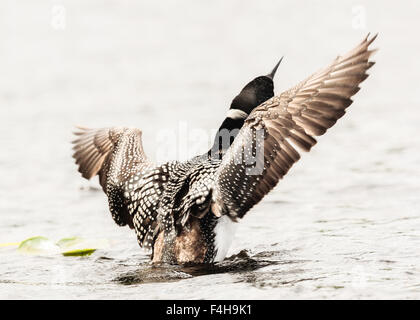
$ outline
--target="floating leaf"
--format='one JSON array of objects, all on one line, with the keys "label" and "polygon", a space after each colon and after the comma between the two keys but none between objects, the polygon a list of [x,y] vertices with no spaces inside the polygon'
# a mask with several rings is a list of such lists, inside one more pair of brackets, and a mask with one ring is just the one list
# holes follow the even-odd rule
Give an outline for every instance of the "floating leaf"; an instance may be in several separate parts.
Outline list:
[{"label": "floating leaf", "polygon": [[21,242],[18,248],[18,251],[25,254],[52,254],[60,252],[60,248],[53,242],[47,238],[40,236],[36,236],[38,237],[33,237],[25,240]]},{"label": "floating leaf", "polygon": [[39,236],[27,239],[20,243],[8,243],[3,245],[19,245],[18,251],[25,254],[40,255],[61,253],[65,256],[89,256],[99,248],[108,248],[110,245],[109,241],[105,239],[87,239],[76,237],[63,238],[55,243],[47,238]]},{"label": "floating leaf", "polygon": [[[67,251],[62,251],[63,256],[86,256],[90,255],[95,251],[98,249],[94,248],[89,248],[88,244],[91,244],[92,241],[88,241],[82,238],[75,237],[72,237],[68,238],[64,238],[58,241],[57,245],[64,250],[65,248],[66,250]],[[68,249],[73,249],[71,250]]]}]

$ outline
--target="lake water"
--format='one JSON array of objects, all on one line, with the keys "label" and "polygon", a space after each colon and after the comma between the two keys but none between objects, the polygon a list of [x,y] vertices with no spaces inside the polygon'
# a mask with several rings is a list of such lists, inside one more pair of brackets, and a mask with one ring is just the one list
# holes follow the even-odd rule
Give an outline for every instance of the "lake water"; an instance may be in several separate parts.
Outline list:
[{"label": "lake water", "polygon": [[[18,242],[40,234],[54,240],[72,236],[107,240],[111,245],[87,257],[41,256],[22,255],[12,246],[0,247],[0,298],[81,299],[97,298],[126,299],[315,299],[420,298],[420,104],[418,74],[420,41],[417,35],[420,11],[417,1],[341,1],[306,2],[294,1],[213,1],[170,1],[163,3],[145,3],[126,1],[21,1],[3,0],[0,5],[0,243]],[[243,219],[225,261],[212,267],[151,267],[148,255],[137,246],[134,232],[115,225],[108,211],[105,195],[97,189],[98,181],[87,182],[80,177],[73,162],[70,142],[74,124],[96,127],[124,125],[142,128],[145,151],[152,159],[181,158],[207,150],[211,135],[223,119],[231,99],[253,77],[269,72],[281,55],[285,57],[275,79],[276,93],[286,89],[356,45],[369,31],[380,33],[375,45],[381,49],[374,58],[377,62],[345,117],[323,137],[309,154],[305,154],[273,191]],[[163,147],[168,131],[174,139],[174,148]],[[199,143],[193,139],[199,135],[205,139]]]}]

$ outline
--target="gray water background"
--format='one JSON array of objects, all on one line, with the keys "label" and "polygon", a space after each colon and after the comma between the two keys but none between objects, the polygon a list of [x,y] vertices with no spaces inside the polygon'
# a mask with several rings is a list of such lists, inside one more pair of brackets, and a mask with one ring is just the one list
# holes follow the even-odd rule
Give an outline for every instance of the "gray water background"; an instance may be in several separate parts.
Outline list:
[{"label": "gray water background", "polygon": [[[20,241],[39,234],[56,240],[68,236],[107,239],[113,244],[109,249],[96,251],[91,257],[25,256],[12,247],[0,248],[0,298],[82,299],[95,298],[127,299],[200,298],[212,299],[387,298],[420,298],[420,169],[419,26],[420,9],[417,1],[187,1],[144,2],[114,0],[104,1],[62,0],[58,1],[2,0],[0,7],[0,243]],[[270,70],[280,56],[285,56],[275,80],[277,94],[293,85],[357,44],[369,31],[381,33],[374,46],[381,49],[374,58],[377,62],[345,117],[322,138],[310,154],[305,154],[273,191],[246,216],[239,227],[226,261],[209,269],[193,268],[152,268],[148,263],[148,254],[138,247],[133,231],[115,225],[109,214],[104,194],[96,190],[97,181],[87,182],[79,176],[71,157],[71,133],[75,124],[93,127],[125,125],[142,128],[145,151],[155,160],[162,148],[156,138],[166,128],[180,140],[185,139],[180,126],[210,132],[219,126],[231,100],[247,81]],[[198,145],[198,152],[206,152],[208,145]],[[60,20],[65,8],[65,22]]]}]

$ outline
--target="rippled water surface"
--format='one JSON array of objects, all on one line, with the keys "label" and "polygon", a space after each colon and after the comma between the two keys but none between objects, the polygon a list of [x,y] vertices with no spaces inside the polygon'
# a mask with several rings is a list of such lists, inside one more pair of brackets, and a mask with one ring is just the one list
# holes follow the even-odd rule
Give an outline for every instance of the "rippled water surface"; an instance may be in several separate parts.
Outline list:
[{"label": "rippled water surface", "polygon": [[[100,298],[123,299],[204,298],[208,299],[389,298],[420,298],[420,159],[418,73],[420,65],[417,53],[420,47],[417,35],[419,8],[415,0],[393,5],[391,1],[345,1],[341,2],[239,1],[225,2],[173,1],[157,4],[126,1],[21,1],[3,0],[0,5],[0,136],[0,243],[18,242],[40,234],[53,240],[73,236],[108,240],[111,245],[87,257],[41,256],[22,255],[12,246],[0,247],[0,298]],[[138,248],[133,231],[116,226],[110,216],[104,194],[97,189],[97,181],[87,182],[81,179],[71,158],[71,133],[75,124],[94,127],[122,125],[142,128],[145,150],[152,159],[181,158],[206,150],[211,137],[199,144],[193,139],[199,133],[209,133],[218,127],[232,98],[247,81],[270,70],[280,56],[286,55],[276,77],[276,91],[280,92],[299,81],[360,41],[367,31],[379,32],[377,62],[347,115],[322,138],[310,154],[304,154],[302,159],[268,196],[245,217],[238,230],[226,261],[212,266],[151,266],[147,253]],[[64,5],[66,16],[64,30],[54,20],[62,9],[53,5]],[[364,12],[364,29],[356,29],[355,15]],[[164,147],[163,129],[177,140]],[[188,148],[187,152],[179,147],[183,141]]]}]

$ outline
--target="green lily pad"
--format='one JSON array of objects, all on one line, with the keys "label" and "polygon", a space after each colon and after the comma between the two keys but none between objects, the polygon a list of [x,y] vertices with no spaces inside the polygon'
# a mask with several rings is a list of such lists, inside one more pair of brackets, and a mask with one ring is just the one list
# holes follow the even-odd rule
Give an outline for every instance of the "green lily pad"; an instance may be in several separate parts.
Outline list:
[{"label": "green lily pad", "polygon": [[60,249],[56,244],[47,238],[40,236],[36,236],[38,237],[33,237],[25,240],[21,242],[18,248],[18,251],[25,254],[52,254],[57,253],[61,250]]},{"label": "green lily pad", "polygon": [[104,239],[87,239],[76,237],[70,237],[61,239],[55,243],[47,238],[41,236],[37,236],[25,240],[19,244],[18,251],[25,254],[37,255],[54,254],[60,253],[65,256],[86,256],[90,255],[98,249],[101,248],[108,248],[110,244],[108,240]]},{"label": "green lily pad", "polygon": [[98,249],[108,248],[110,244],[108,240],[104,239],[87,239],[76,237],[71,237],[67,238],[63,238],[56,243],[58,244],[62,250],[61,253],[65,256],[86,256],[90,255]]}]

